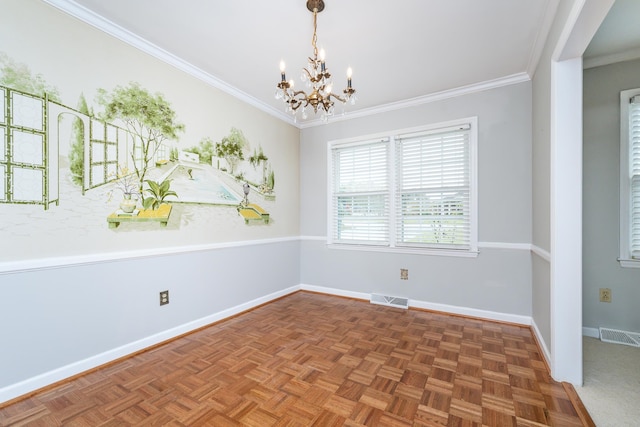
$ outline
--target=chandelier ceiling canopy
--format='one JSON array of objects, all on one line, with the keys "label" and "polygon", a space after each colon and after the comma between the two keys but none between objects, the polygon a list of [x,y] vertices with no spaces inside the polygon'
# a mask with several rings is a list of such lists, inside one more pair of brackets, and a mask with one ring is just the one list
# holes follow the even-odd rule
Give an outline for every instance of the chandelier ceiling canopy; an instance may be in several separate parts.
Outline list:
[{"label": "chandelier ceiling canopy", "polygon": [[302,70],[301,80],[305,83],[309,93],[302,90],[294,90],[294,80],[287,81],[285,71],[285,61],[280,62],[281,81],[277,84],[276,99],[282,99],[287,105],[286,110],[294,115],[296,119],[299,111],[302,119],[306,119],[308,115],[308,110],[313,109],[314,114],[320,112],[324,121],[334,114],[334,100],[339,101],[344,104],[349,100],[353,105],[356,101],[355,90],[352,86],[352,70],[348,67],[347,74],[347,86],[343,91],[343,96],[338,95],[333,92],[331,76],[325,62],[325,54],[324,49],[317,50],[317,15],[325,9],[324,0],[307,0],[307,9],[313,13],[313,22],[314,30],[311,42],[313,49],[313,56],[308,58],[308,66]]}]

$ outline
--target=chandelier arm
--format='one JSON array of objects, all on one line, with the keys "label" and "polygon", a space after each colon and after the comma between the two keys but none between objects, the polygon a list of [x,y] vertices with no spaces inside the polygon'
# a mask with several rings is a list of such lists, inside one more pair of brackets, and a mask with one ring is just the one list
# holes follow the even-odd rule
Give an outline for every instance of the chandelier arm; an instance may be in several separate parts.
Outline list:
[{"label": "chandelier arm", "polygon": [[307,68],[303,68],[303,73],[304,71],[307,75],[307,78],[311,81],[313,82],[315,79],[312,75]]},{"label": "chandelier arm", "polygon": [[298,100],[294,99],[289,99],[291,100],[287,101],[289,103],[291,110],[295,112],[300,106],[302,102]]},{"label": "chandelier arm", "polygon": [[307,97],[306,93],[305,92],[300,90],[301,91],[294,91],[292,95],[292,97],[295,97],[299,95],[303,95],[302,99],[306,99]]},{"label": "chandelier arm", "polygon": [[327,100],[329,100],[332,98],[334,98],[343,103],[346,103],[347,99],[345,98],[340,97],[340,96],[333,93],[331,93],[327,96]]},{"label": "chandelier arm", "polygon": [[[294,110],[295,111],[302,106],[305,107],[310,104],[309,103],[309,99],[307,97],[306,93],[303,91],[294,91],[291,95],[289,100],[287,101],[290,105],[293,111]],[[303,95],[299,97],[298,98],[299,95]]]}]

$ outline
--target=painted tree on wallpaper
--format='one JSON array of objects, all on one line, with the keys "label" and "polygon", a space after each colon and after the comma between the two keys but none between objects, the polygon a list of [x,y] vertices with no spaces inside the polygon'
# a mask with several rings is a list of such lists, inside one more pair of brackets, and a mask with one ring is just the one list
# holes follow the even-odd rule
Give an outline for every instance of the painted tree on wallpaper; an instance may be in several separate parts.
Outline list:
[{"label": "painted tree on wallpaper", "polygon": [[49,100],[60,101],[60,97],[58,89],[47,83],[41,74],[32,75],[31,70],[24,64],[20,64],[11,59],[5,52],[0,52],[0,85],[8,87],[28,93],[40,96],[47,96]]},{"label": "painted tree on wallpaper", "polygon": [[259,146],[258,149],[254,149],[253,154],[249,158],[249,163],[255,168],[261,166],[262,174],[261,182],[257,186],[262,193],[267,197],[274,197],[275,175],[273,170],[268,162],[269,158],[265,155],[261,146]]},{"label": "painted tree on wallpaper", "polygon": [[261,145],[258,149],[254,149],[253,154],[249,158],[249,162],[254,168],[258,166],[262,166],[262,180],[260,185],[266,185],[266,171],[268,158],[264,153]]},{"label": "painted tree on wallpaper", "polygon": [[[82,120],[74,116],[72,127],[72,133],[70,142],[69,161],[69,165],[73,181],[78,185],[82,185],[84,173],[84,129]],[[92,116],[93,115],[89,108],[84,94],[82,93],[79,98],[77,107],[78,111],[88,116]]]},{"label": "painted tree on wallpaper", "polygon": [[198,146],[196,146],[185,149],[184,151],[199,155],[199,162],[205,164],[212,164],[212,159],[215,153],[214,144],[213,140],[209,137],[204,137],[199,142]]},{"label": "painted tree on wallpaper", "polygon": [[244,160],[244,149],[248,146],[248,142],[242,131],[232,127],[229,134],[221,139],[223,140],[215,144],[216,155],[221,158],[225,159],[229,167],[229,171],[231,175],[234,175],[236,167],[241,160]]},{"label": "painted tree on wallpaper", "polygon": [[130,153],[135,173],[139,181],[139,188],[141,195],[147,173],[154,161],[156,154],[166,140],[177,140],[179,133],[184,131],[184,125],[177,121],[176,114],[162,94],[157,93],[152,95],[138,83],[132,82],[126,87],[117,86],[110,94],[103,89],[98,90],[98,102],[106,108],[101,116],[105,121],[111,122],[117,119],[122,120],[129,131],[139,139],[141,150],[141,162],[137,162],[135,150]]},{"label": "painted tree on wallpaper", "polygon": [[[99,227],[126,231],[159,229],[157,222],[166,227],[170,220],[173,229],[197,225],[193,218],[208,223],[213,209],[220,226],[239,219],[246,223],[270,224],[268,208],[275,199],[273,170],[261,146],[250,155],[250,144],[243,131],[233,126],[227,135],[216,141],[209,136],[203,136],[195,147],[179,149],[186,128],[163,93],[153,93],[135,81],[109,89],[95,88],[94,106],[89,103],[83,92],[79,94],[75,108],[65,105],[59,90],[40,74],[32,73],[29,68],[0,51],[0,113],[9,120],[0,119],[0,146],[6,147],[0,153],[0,207],[0,231],[8,236],[17,229],[15,225],[37,222],[40,230],[63,229],[61,222],[69,221],[65,229],[82,229],[86,234]],[[18,156],[27,150],[33,158],[32,164],[21,162]],[[27,180],[23,171],[37,171]],[[20,198],[20,191],[30,197]],[[4,159],[2,152],[10,153]]]}]

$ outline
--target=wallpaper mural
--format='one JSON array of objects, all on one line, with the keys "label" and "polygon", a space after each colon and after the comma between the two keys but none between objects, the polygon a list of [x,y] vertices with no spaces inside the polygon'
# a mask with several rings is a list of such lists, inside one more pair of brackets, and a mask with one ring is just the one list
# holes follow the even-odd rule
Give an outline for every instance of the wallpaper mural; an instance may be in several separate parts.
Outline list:
[{"label": "wallpaper mural", "polygon": [[[128,73],[121,68],[102,85],[98,75],[76,75],[75,96],[55,79],[54,74],[71,70],[63,57],[46,67],[57,71],[50,76],[45,72],[35,72],[30,64],[21,59],[32,57],[18,43],[13,51],[0,51],[0,233],[3,243],[0,250],[0,260],[7,261],[33,258],[192,245],[297,234],[297,194],[276,198],[281,182],[296,181],[289,191],[297,186],[297,155],[296,140],[297,134],[252,108],[213,89],[207,88],[216,98],[206,109],[215,111],[232,103],[239,114],[203,115],[196,99],[189,105],[194,86],[205,85],[187,75],[164,81],[171,94],[165,93],[154,78],[152,90],[144,81],[145,72]],[[151,72],[163,67],[170,74],[178,73],[171,66],[152,60],[139,51],[141,64],[154,63]],[[62,21],[71,19],[45,6],[36,7],[45,20],[51,13]],[[134,49],[121,42],[109,40],[129,58]],[[99,38],[107,37],[86,25],[82,30]],[[13,1],[16,9],[33,7]],[[277,209],[281,198],[285,199],[284,209]],[[267,126],[256,126],[256,116],[259,120]],[[85,83],[78,88],[77,79]]]}]

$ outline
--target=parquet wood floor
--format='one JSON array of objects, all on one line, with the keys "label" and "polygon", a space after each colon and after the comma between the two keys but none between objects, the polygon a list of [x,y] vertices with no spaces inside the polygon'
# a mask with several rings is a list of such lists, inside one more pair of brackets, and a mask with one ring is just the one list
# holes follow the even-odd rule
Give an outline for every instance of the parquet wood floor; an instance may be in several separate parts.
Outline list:
[{"label": "parquet wood floor", "polygon": [[216,324],[56,386],[0,409],[0,425],[5,426],[249,426],[507,426],[582,426],[581,421],[562,384],[552,381],[529,328],[415,310],[404,310],[372,305],[367,302],[304,292],[298,292],[231,319]]}]

